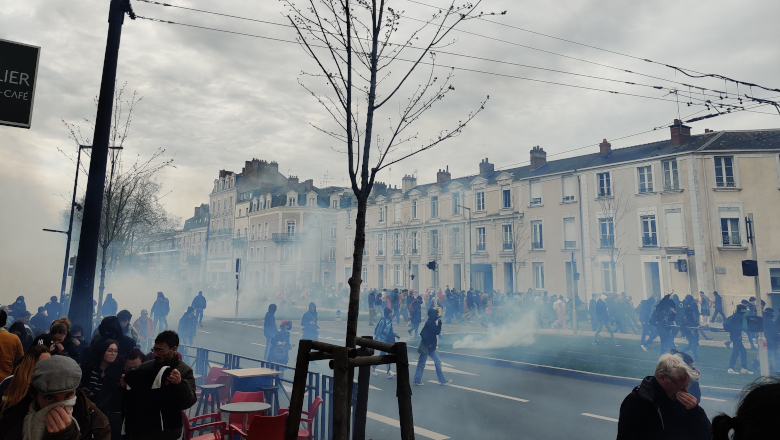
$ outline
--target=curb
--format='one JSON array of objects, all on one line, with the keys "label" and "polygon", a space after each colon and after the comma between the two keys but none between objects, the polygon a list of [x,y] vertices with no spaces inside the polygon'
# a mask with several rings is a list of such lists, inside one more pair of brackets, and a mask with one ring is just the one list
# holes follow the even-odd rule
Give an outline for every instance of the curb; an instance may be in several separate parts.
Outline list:
[{"label": "curb", "polygon": [[[537,364],[493,358],[443,351],[438,351],[440,357],[465,360],[472,362],[501,367],[521,370],[581,380],[633,388],[641,383],[643,379],[609,375]],[[710,386],[701,386],[702,396],[707,397],[737,398],[742,390],[738,389]],[[414,349],[415,354],[417,347],[407,345],[407,349]]]}]

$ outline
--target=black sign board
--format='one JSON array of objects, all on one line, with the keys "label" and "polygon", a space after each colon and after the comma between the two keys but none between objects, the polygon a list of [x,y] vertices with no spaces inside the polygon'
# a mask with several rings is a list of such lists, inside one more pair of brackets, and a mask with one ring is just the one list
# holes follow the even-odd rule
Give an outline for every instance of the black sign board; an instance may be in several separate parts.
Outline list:
[{"label": "black sign board", "polygon": [[40,47],[0,39],[0,125],[5,125],[30,129],[31,123],[34,97],[40,51]]}]

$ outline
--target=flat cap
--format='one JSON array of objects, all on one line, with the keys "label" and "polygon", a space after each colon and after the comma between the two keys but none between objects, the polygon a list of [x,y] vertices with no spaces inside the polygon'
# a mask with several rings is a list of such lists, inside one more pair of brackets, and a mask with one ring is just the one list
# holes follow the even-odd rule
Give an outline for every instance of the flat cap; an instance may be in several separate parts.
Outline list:
[{"label": "flat cap", "polygon": [[31,384],[39,394],[48,394],[57,393],[75,390],[79,386],[81,378],[81,370],[78,364],[74,360],[67,356],[56,355],[40,361],[36,363],[32,375]]}]

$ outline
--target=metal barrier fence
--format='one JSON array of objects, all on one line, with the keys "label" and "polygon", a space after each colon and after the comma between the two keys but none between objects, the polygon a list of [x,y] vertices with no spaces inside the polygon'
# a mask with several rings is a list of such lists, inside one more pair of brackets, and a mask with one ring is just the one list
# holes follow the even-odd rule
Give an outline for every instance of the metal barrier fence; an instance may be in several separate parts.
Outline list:
[{"label": "metal barrier fence", "polygon": [[[277,378],[282,392],[286,396],[285,383],[292,385],[292,379],[285,378],[285,374],[289,371],[294,375],[295,368],[258,359],[193,346],[181,345],[180,349],[184,362],[191,366],[194,372],[206,378],[211,367],[216,366],[229,369],[248,368],[259,366],[284,372]],[[316,397],[321,397],[323,401],[319,410],[319,414],[314,418],[313,434],[314,440],[330,440],[332,436],[333,388],[333,377],[310,371],[308,375],[306,390],[308,394],[308,406],[303,410],[308,410]],[[279,392],[274,402],[273,412],[278,414],[279,404]]]}]

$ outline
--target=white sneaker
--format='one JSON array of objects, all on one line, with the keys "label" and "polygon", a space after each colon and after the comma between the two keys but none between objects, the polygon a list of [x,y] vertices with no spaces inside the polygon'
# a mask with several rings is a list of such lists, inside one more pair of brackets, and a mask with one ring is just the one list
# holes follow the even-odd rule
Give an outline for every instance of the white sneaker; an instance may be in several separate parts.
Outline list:
[{"label": "white sneaker", "polygon": [[446,385],[452,382],[452,379],[448,379],[450,380],[446,380],[445,382],[441,382],[441,385]]},{"label": "white sneaker", "polygon": [[374,376],[378,376],[378,374],[376,370],[377,369],[373,369],[371,370],[373,375]]},{"label": "white sneaker", "polygon": [[754,374],[753,372],[748,370],[744,368],[743,367],[740,371],[741,374],[752,374],[750,375]]},{"label": "white sneaker", "polygon": [[730,368],[729,368],[727,372],[729,373],[727,374],[738,374],[736,375],[740,374],[740,373]]},{"label": "white sneaker", "polygon": [[640,345],[641,349],[646,352],[648,351],[646,346],[642,345]]},{"label": "white sneaker", "polygon": [[414,385],[417,386],[424,386],[424,383],[421,382],[417,383],[419,382],[414,382]]},{"label": "white sneaker", "polygon": [[390,379],[396,376],[396,373],[395,373],[391,370],[392,371],[388,371],[387,376],[388,379]]}]

